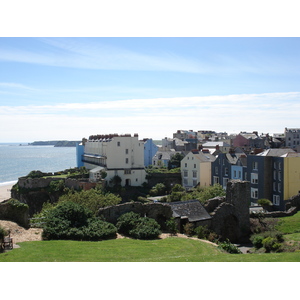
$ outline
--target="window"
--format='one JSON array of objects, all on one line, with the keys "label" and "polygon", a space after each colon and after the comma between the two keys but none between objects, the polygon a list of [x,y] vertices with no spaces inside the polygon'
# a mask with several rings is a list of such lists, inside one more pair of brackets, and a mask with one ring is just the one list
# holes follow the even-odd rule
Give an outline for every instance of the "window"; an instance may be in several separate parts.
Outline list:
[{"label": "window", "polygon": [[228,168],[226,166],[225,171],[225,176],[228,176]]},{"label": "window", "polygon": [[129,163],[129,159],[127,157],[125,161],[126,163],[127,165]]},{"label": "window", "polygon": [[273,191],[276,191],[276,182],[273,182]]},{"label": "window", "polygon": [[124,174],[131,174],[131,169],[125,169],[124,172]]},{"label": "window", "polygon": [[226,189],[227,188],[227,184],[229,180],[228,178],[223,178],[223,188]]},{"label": "window", "polygon": [[193,180],[193,186],[195,187],[197,184],[197,180]]},{"label": "window", "polygon": [[281,183],[278,183],[278,192],[281,192]]},{"label": "window", "polygon": [[193,178],[197,178],[197,171],[193,171]]},{"label": "window", "polygon": [[275,169],[273,172],[273,179],[276,180],[277,176],[276,177],[277,174]]},{"label": "window", "polygon": [[218,175],[218,167],[215,167],[215,174]]},{"label": "window", "polygon": [[215,176],[213,178],[213,183],[215,184],[219,184],[219,177]]},{"label": "window", "polygon": [[127,149],[125,149],[125,153],[128,154],[129,152],[129,150]]},{"label": "window", "polygon": [[282,180],[281,175],[281,171],[278,171],[278,180],[281,181]]},{"label": "window", "polygon": [[251,173],[251,183],[254,184],[258,184],[258,174],[256,173]]},{"label": "window", "polygon": [[188,171],[184,171],[184,177],[188,177]]},{"label": "window", "polygon": [[196,164],[194,164],[194,168],[196,168]]},{"label": "window", "polygon": [[237,173],[235,169],[234,171],[234,178],[238,177],[237,176]]},{"label": "window", "polygon": [[185,167],[187,167],[187,163],[185,163]]},{"label": "window", "polygon": [[118,147],[120,147],[120,141],[118,141],[117,144]]},{"label": "window", "polygon": [[273,205],[279,205],[280,203],[280,196],[278,195],[273,195]]},{"label": "window", "polygon": [[256,199],[258,199],[258,189],[256,188],[251,188],[251,198]]},{"label": "window", "polygon": [[258,162],[253,162],[252,164],[252,168],[255,170],[259,169],[258,168]]},{"label": "window", "polygon": [[238,172],[239,176],[238,174],[239,177],[237,178],[242,178],[241,171]]},{"label": "window", "polygon": [[183,180],[185,187],[188,183],[188,182],[187,178],[184,178],[184,182]]}]

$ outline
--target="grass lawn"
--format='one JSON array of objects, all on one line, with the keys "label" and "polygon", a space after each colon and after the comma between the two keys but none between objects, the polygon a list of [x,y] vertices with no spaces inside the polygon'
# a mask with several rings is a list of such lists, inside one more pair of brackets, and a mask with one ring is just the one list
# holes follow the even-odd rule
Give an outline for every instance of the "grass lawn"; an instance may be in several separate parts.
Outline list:
[{"label": "grass lawn", "polygon": [[170,238],[146,241],[129,239],[120,239],[95,242],[61,241],[47,241],[25,242],[19,244],[21,247],[5,253],[0,254],[0,262],[296,262],[300,261],[300,252],[286,253],[256,254],[228,254],[223,252],[214,246],[198,240],[187,239],[183,238],[172,237]]},{"label": "grass lawn", "polygon": [[284,217],[279,219],[279,223],[276,228],[284,234],[287,234],[300,233],[300,211],[298,211],[295,215],[287,217]]}]

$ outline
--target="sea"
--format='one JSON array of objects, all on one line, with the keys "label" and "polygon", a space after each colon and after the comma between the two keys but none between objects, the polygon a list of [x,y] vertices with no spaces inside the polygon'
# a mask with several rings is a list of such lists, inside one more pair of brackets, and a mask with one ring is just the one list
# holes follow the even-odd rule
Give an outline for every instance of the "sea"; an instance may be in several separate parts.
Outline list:
[{"label": "sea", "polygon": [[43,172],[54,172],[76,167],[76,147],[65,147],[43,146],[30,146],[24,143],[0,143],[0,186],[16,183],[19,177],[26,176],[33,170],[39,170]]}]

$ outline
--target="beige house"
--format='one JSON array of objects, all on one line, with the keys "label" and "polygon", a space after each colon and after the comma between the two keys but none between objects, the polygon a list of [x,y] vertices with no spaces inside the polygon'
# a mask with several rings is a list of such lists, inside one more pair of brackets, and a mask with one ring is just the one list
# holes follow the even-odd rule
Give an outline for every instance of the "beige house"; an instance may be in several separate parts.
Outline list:
[{"label": "beige house", "polygon": [[[98,178],[101,170],[104,170],[107,174],[106,181],[107,179],[108,184],[110,180],[116,176],[121,177],[121,186],[141,186],[146,180],[146,172],[144,166],[144,142],[139,140],[137,133],[132,136],[128,134],[123,135],[114,134],[110,135],[102,135],[92,136],[85,142],[84,151],[82,158],[85,167],[91,171],[91,176],[94,180]],[[101,169],[96,167],[102,167]]]},{"label": "beige house", "polygon": [[209,153],[207,153],[200,151],[191,151],[185,156],[181,162],[181,166],[182,184],[186,189],[192,188],[199,184],[201,186],[207,186],[211,185],[211,163],[217,158]]}]

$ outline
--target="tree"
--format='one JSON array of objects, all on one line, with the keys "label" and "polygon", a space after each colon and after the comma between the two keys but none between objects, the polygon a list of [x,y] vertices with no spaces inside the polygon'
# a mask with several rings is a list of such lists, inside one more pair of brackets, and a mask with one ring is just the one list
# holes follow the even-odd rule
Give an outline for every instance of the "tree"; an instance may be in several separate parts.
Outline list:
[{"label": "tree", "polygon": [[64,195],[59,198],[59,202],[70,201],[80,204],[84,206],[90,210],[94,215],[96,215],[99,209],[108,206],[116,205],[120,203],[121,202],[121,198],[111,193],[104,193],[104,192],[100,190],[91,189],[86,191],[74,192],[70,191],[68,194]]},{"label": "tree", "polygon": [[176,154],[172,156],[168,163],[168,169],[171,169],[180,167],[180,163],[181,161],[184,157],[185,156],[180,153],[176,153]]}]

